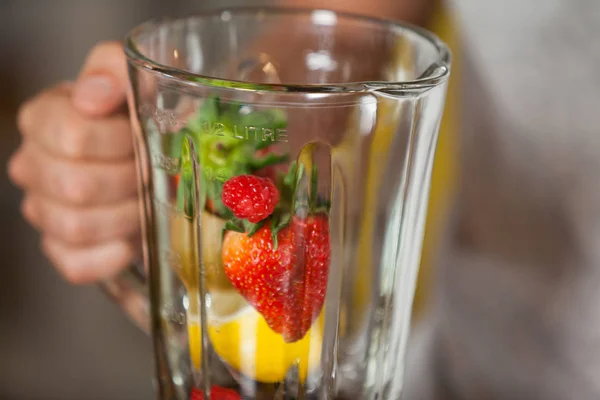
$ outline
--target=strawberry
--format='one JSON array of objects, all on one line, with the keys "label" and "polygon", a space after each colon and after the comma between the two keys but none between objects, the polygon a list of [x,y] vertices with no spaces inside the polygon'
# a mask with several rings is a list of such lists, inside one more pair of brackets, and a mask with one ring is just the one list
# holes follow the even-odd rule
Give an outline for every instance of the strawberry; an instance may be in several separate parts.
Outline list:
[{"label": "strawberry", "polygon": [[252,223],[257,223],[270,216],[273,212],[280,198],[279,192],[272,180],[251,175],[242,175],[231,178],[223,185],[222,194],[222,200],[225,205],[233,211],[234,215],[238,218],[247,220]]},{"label": "strawberry", "polygon": [[326,214],[316,214],[305,218],[293,217],[288,224],[273,231],[270,224],[265,224],[252,234],[227,231],[224,238],[222,250],[223,264],[227,277],[236,289],[265,319],[270,328],[281,334],[286,342],[294,342],[303,338],[321,311],[325,298],[330,255],[329,223]]},{"label": "strawberry", "polygon": [[[210,393],[210,400],[241,400],[241,397],[238,393],[231,389],[224,388],[217,386],[212,386]],[[206,400],[203,391],[193,387],[191,395],[190,400]]]}]

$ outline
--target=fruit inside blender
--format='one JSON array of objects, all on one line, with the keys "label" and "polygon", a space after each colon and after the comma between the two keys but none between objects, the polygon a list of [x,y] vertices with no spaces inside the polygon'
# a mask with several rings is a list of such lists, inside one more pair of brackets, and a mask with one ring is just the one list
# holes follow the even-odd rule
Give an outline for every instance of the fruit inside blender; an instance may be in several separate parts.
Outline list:
[{"label": "fruit inside blender", "polygon": [[[223,102],[217,97],[209,97],[184,129],[171,134],[169,148],[172,156],[179,158],[181,167],[171,179],[176,188],[178,209],[186,216],[170,220],[170,238],[172,250],[179,254],[180,264],[175,272],[185,288],[188,300],[187,323],[190,358],[193,368],[202,369],[202,325],[201,310],[205,310],[205,326],[211,346],[222,362],[237,376],[268,384],[282,382],[292,369],[302,383],[320,364],[323,323],[323,310],[331,252],[329,224],[329,199],[319,193],[319,171],[309,155],[292,160],[289,154],[280,151],[285,138],[287,124],[285,113],[280,110],[253,110],[244,105]],[[193,143],[192,151],[186,140]]]}]

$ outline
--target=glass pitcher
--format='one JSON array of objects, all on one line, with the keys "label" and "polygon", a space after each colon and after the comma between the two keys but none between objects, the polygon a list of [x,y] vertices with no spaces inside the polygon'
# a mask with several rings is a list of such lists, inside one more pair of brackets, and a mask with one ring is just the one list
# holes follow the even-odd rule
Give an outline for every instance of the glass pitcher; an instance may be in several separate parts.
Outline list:
[{"label": "glass pitcher", "polygon": [[[430,33],[407,25],[321,10],[241,9],[145,23],[131,32],[125,43],[132,89],[129,101],[133,122],[143,219],[145,269],[131,270],[105,287],[153,338],[160,399],[398,399],[401,393],[405,351],[422,242],[431,174],[450,65],[449,49]],[[145,276],[149,293],[142,291]]]}]

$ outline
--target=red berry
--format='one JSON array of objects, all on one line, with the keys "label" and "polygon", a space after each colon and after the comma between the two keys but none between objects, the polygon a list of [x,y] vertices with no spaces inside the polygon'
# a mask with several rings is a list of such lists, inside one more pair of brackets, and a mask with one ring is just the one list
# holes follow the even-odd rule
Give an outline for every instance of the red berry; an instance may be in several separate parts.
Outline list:
[{"label": "red berry", "polygon": [[[210,394],[210,400],[241,400],[241,397],[235,390],[224,388],[217,386],[212,386]],[[193,387],[191,395],[190,400],[205,400],[204,392],[201,390]]]},{"label": "red berry", "polygon": [[205,400],[205,397],[203,391],[199,390],[201,389],[193,388],[191,393],[190,400]]},{"label": "red berry", "polygon": [[222,196],[222,200],[225,205],[231,209],[236,217],[242,219],[246,219],[252,223],[257,223],[271,215],[276,206],[279,201],[280,196],[277,188],[271,179],[258,177],[253,175],[243,175],[231,178],[223,185]]},{"label": "red berry", "polygon": [[262,314],[269,326],[276,332],[281,334],[286,342],[294,342],[303,338],[320,313],[324,303],[330,259],[330,241],[328,220],[325,215],[310,216],[305,219],[293,218],[290,224],[281,230],[277,235],[278,247],[274,249],[271,227],[267,224],[250,237],[244,233],[228,231],[223,241],[223,265],[227,276],[232,284],[245,299]]}]

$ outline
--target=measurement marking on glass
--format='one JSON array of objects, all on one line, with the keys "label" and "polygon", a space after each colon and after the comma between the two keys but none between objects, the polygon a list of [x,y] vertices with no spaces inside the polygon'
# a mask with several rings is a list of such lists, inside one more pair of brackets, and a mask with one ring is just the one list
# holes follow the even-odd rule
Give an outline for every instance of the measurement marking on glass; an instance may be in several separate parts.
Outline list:
[{"label": "measurement marking on glass", "polygon": [[151,156],[152,158],[153,165],[164,170],[168,172],[175,173],[179,172],[181,162],[179,158],[170,157],[162,153],[157,152],[153,152]]},{"label": "measurement marking on glass", "polygon": [[164,128],[173,128],[181,125],[183,122],[179,120],[175,112],[163,109],[149,105],[142,105],[139,109],[140,115],[146,118],[152,118],[155,122],[159,124]]},{"label": "measurement marking on glass", "polygon": [[250,140],[268,142],[288,142],[288,137],[287,130],[282,128],[272,128],[258,127],[250,125],[238,125],[226,126],[221,123],[215,123],[208,121],[201,121],[198,126],[200,135],[201,134],[224,137],[231,137],[242,140]]},{"label": "measurement marking on glass", "polygon": [[250,140],[266,142],[279,142],[288,143],[288,137],[287,129],[281,128],[275,128],[261,127],[250,125],[228,125],[218,122],[203,120],[190,122],[180,119],[174,111],[162,109],[148,105],[142,105],[139,109],[140,114],[145,118],[150,118],[156,122],[159,126],[158,132],[163,135],[178,134],[172,131],[184,127],[192,128],[196,134],[224,137],[230,137],[242,140]]}]

